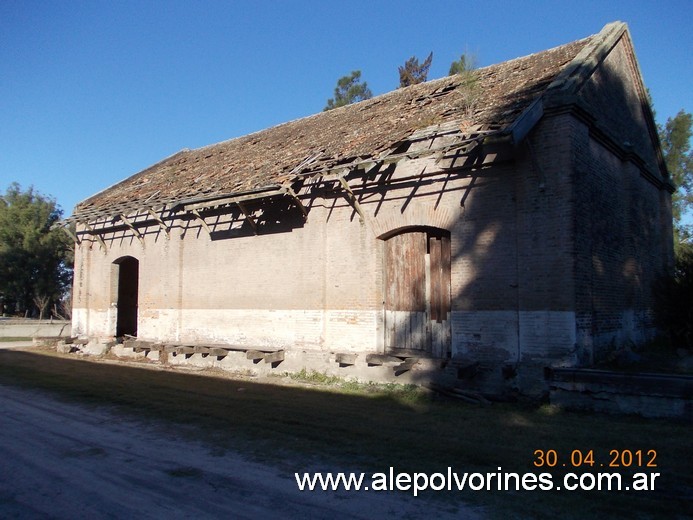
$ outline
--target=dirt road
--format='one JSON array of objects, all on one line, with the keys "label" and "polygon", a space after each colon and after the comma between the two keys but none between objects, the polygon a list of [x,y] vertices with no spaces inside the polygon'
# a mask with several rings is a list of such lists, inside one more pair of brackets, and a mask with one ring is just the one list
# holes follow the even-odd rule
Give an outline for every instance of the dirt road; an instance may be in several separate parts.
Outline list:
[{"label": "dirt road", "polygon": [[22,348],[20,349],[30,348],[33,346],[33,342],[30,340],[19,340],[15,341],[0,341],[0,349],[11,349]]},{"label": "dirt road", "polygon": [[212,446],[191,442],[176,434],[170,425],[159,423],[143,423],[102,408],[58,401],[42,393],[0,385],[0,518],[15,518],[221,518],[480,518],[479,512],[399,494],[368,492],[299,492],[292,471],[337,470],[333,468],[293,468],[285,462],[276,466],[249,461],[236,453],[221,452]]}]

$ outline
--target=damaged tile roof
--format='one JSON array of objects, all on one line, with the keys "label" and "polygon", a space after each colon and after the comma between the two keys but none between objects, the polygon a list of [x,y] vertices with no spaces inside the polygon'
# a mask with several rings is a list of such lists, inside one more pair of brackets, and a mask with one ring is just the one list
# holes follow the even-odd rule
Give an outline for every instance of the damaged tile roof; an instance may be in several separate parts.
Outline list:
[{"label": "damaged tile roof", "polygon": [[[286,123],[252,134],[192,150],[183,150],[76,205],[73,217],[83,221],[99,216],[114,215],[139,209],[169,207],[182,200],[243,193],[279,185],[291,180],[292,176],[313,171],[320,171],[359,160],[376,159],[391,151],[415,132],[443,125],[457,128],[460,132],[501,131],[508,128],[557,78],[575,68],[576,57],[591,42],[603,37],[608,25],[600,34],[535,54],[479,69],[468,75],[451,76],[393,91],[361,102]],[[625,28],[624,24],[611,24],[612,33],[616,26]]]}]

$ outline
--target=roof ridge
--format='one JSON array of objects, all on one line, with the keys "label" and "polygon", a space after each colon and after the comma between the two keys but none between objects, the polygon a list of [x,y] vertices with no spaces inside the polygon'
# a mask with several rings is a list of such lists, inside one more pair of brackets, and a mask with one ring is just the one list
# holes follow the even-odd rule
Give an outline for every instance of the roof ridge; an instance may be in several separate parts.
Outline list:
[{"label": "roof ridge", "polygon": [[587,80],[613,48],[627,30],[627,26],[625,22],[615,21],[605,25],[600,32],[587,38],[589,42],[557,76],[546,89],[545,94],[558,91],[569,94],[575,94]]},{"label": "roof ridge", "polygon": [[[191,149],[185,147],[182,151],[191,151],[196,152],[226,144],[236,140],[250,138],[261,133],[315,118],[322,117],[331,112],[336,115],[340,112],[353,110],[370,102],[379,102],[388,97],[415,90],[434,87],[434,83],[455,82],[459,74],[454,74],[403,87],[398,87],[367,99],[351,103],[328,110],[325,110],[278,123],[246,134],[240,135]],[[532,53],[484,66],[477,69],[470,69],[470,72],[477,72],[486,71],[502,65],[506,65],[518,61],[528,59],[532,57],[553,52],[561,48],[596,37],[602,33],[598,33],[593,35]]]},{"label": "roof ridge", "polygon": [[482,71],[503,65],[514,64],[512,63],[524,60],[544,54],[548,54],[556,51],[562,48],[570,46],[590,39],[598,35],[596,34],[589,36],[561,44],[547,49],[524,55],[481,67],[473,70],[478,71]]},{"label": "roof ridge", "polygon": [[434,83],[438,82],[451,81],[455,76],[446,76],[406,87],[400,87],[377,95],[367,99],[355,102],[325,111],[325,110],[296,118],[254,131],[250,133],[237,136],[214,143],[191,149],[184,148],[183,151],[191,151],[195,152],[200,151],[229,143],[236,140],[250,138],[258,134],[286,126],[292,125],[299,122],[321,117],[326,117],[326,113],[335,115],[346,110],[356,110],[356,107],[362,107],[370,102],[374,102],[378,103],[388,96],[394,96],[404,91],[408,91],[417,87],[422,88],[423,85],[430,86]]},{"label": "roof ridge", "polygon": [[125,201],[148,198],[160,193],[159,198],[178,198],[194,194],[238,193],[271,184],[321,149],[325,155],[320,161],[322,167],[360,158],[375,156],[421,129],[463,118],[457,125],[502,129],[519,142],[542,115],[542,100],[547,87],[588,43],[591,36],[528,55],[471,70],[479,85],[467,89],[467,75],[450,75],[402,88],[397,88],[368,99],[331,110],[315,113],[197,148],[182,150],[78,203],[74,215],[79,216],[92,208],[113,211]]}]

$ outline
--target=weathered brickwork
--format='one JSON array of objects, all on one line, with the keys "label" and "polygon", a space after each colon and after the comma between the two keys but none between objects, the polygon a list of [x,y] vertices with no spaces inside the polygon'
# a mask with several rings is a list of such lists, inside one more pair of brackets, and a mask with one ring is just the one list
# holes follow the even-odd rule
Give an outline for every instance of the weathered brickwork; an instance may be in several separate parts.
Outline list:
[{"label": "weathered brickwork", "polygon": [[[476,363],[489,385],[514,385],[533,392],[540,388],[541,366],[590,366],[616,347],[644,341],[654,333],[650,287],[655,277],[672,267],[670,189],[658,167],[657,151],[628,42],[622,38],[576,96],[547,104],[544,112],[517,143],[507,134],[483,141],[466,156],[452,158],[418,153],[450,145],[451,137],[433,135],[416,141],[395,161],[350,170],[344,177],[297,183],[296,190],[307,217],[287,197],[181,214],[166,221],[169,233],[156,221],[147,221],[135,231],[124,225],[100,233],[104,244],[88,233],[75,252],[74,335],[109,339],[117,333],[119,265],[124,256],[138,260],[137,335],[139,339],[171,344],[224,345],[286,350],[284,368],[325,364],[325,370],[342,370],[335,353],[355,354],[360,378],[368,367],[365,355],[386,353],[386,240],[401,232],[435,232],[449,240],[450,312],[439,322],[449,326],[450,347],[442,350],[448,371],[459,376]],[[236,352],[216,365],[227,366],[245,359]],[[206,365],[214,362],[196,352],[190,359]],[[371,374],[387,371],[379,365]]]},{"label": "weathered brickwork", "polygon": [[576,135],[576,177],[577,181],[576,222],[577,280],[579,289],[576,305],[579,320],[578,333],[583,342],[587,362],[596,361],[605,354],[605,349],[627,343],[641,343],[655,334],[651,313],[651,287],[656,277],[666,272],[671,266],[671,243],[670,210],[661,204],[661,195],[633,165],[621,161],[587,134],[584,128],[582,136]]},{"label": "weathered brickwork", "polygon": [[669,270],[672,262],[671,215],[668,193],[653,181],[651,172],[656,171],[657,160],[651,138],[651,122],[646,119],[641,97],[634,87],[635,62],[625,54],[625,45],[619,45],[607,58],[604,64],[583,91],[585,100],[597,107],[600,115],[593,128],[583,124],[573,132],[573,154],[576,189],[575,208],[576,212],[575,229],[578,335],[584,363],[588,364],[606,356],[614,347],[629,343],[641,343],[656,334],[652,319],[651,287],[655,278]]},{"label": "weathered brickwork", "polygon": [[604,133],[625,151],[637,151],[638,159],[643,162],[650,171],[657,172],[658,162],[656,151],[652,144],[656,131],[651,120],[646,117],[647,108],[642,105],[648,101],[635,78],[639,75],[638,66],[629,41],[621,40],[604,59],[599,68],[595,70],[587,83],[580,90],[579,101],[596,117],[592,123],[597,131]]}]

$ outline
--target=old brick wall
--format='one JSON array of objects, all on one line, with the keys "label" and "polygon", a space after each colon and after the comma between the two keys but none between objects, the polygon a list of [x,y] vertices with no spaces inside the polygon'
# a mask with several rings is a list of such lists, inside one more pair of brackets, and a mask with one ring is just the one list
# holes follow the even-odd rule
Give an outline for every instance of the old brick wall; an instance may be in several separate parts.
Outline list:
[{"label": "old brick wall", "polygon": [[[654,156],[635,158],[630,147],[619,148],[604,128],[618,134],[638,105],[627,98],[636,94],[623,86],[611,99],[614,109],[603,121],[584,116],[585,96],[580,111],[549,111],[521,145],[488,142],[470,156],[437,163],[428,156],[348,174],[347,180],[358,200],[363,220],[337,180],[307,181],[298,192],[309,213],[306,220],[287,200],[249,204],[247,209],[258,219],[256,232],[237,209],[202,212],[205,224],[190,216],[169,220],[170,238],[154,221],[139,227],[142,241],[126,226],[102,234],[107,248],[87,237],[76,250],[73,331],[76,335],[108,338],[115,334],[118,258],[128,255],[140,261],[138,338],[167,342],[268,346],[313,351],[382,352],[384,348],[383,273],[384,239],[397,230],[423,225],[451,232],[452,356],[480,361],[500,376],[502,367],[590,365],[612,345],[641,341],[652,334],[650,284],[671,262],[670,202],[666,191],[645,173]],[[608,96],[622,70],[618,65],[605,81],[599,78],[585,91]],[[412,150],[445,144],[445,136],[412,144]]]},{"label": "old brick wall", "polygon": [[645,342],[656,334],[652,318],[651,286],[655,278],[669,270],[673,259],[670,196],[658,166],[651,126],[642,93],[638,91],[639,80],[636,65],[626,51],[627,41],[621,40],[581,92],[581,102],[590,105],[589,119],[584,119],[573,134],[573,159],[575,163],[575,225],[577,338],[583,356],[581,362],[586,365],[604,358],[614,349]]},{"label": "old brick wall", "polygon": [[641,87],[638,67],[630,41],[623,35],[619,41],[581,89],[577,100],[589,113],[592,118],[591,123],[593,130],[603,133],[624,151],[633,150],[646,169],[656,175],[658,171],[658,160],[653,141],[656,131],[649,120],[647,94]]},{"label": "old brick wall", "polygon": [[590,135],[586,127],[580,134],[576,134],[576,241],[577,263],[576,267],[578,327],[579,341],[592,356],[583,361],[588,363],[602,359],[613,349],[645,342],[656,333],[652,319],[652,305],[651,288],[656,277],[666,272],[671,262],[671,235],[670,212],[664,190],[655,186],[630,162],[620,160]]},{"label": "old brick wall", "polygon": [[[460,218],[453,231],[453,255],[456,261],[453,265],[453,351],[465,359],[482,363],[489,386],[503,384],[503,368],[510,368],[513,373],[518,366],[572,365],[576,363],[575,340],[573,214],[571,207],[573,196],[570,151],[574,118],[568,114],[544,118],[523,144],[514,149],[514,159],[497,168],[479,172],[473,195],[466,200]],[[519,379],[537,380],[537,375],[517,373],[513,384],[524,386],[529,383]]]},{"label": "old brick wall", "polygon": [[382,241],[377,237],[391,229],[413,225],[427,225],[449,229],[459,214],[455,191],[467,183],[467,179],[449,178],[449,193],[440,196],[436,182],[416,180],[433,164],[429,159],[401,165],[385,174],[390,178],[403,179],[401,188],[383,192],[381,174],[350,179],[366,217],[363,223],[338,183],[324,183],[314,190],[309,184],[299,193],[310,212],[305,222],[294,214],[279,217],[279,223],[268,222],[257,235],[232,217],[216,212],[202,213],[211,233],[194,218],[172,219],[169,239],[154,221],[137,229],[145,236],[141,242],[128,228],[102,234],[108,250],[88,237],[76,250],[75,271],[74,334],[101,337],[114,336],[116,315],[117,268],[112,263],[125,255],[139,259],[139,337],[158,341],[280,346],[313,349],[376,351],[382,347]]},{"label": "old brick wall", "polygon": [[143,244],[128,228],[104,235],[108,252],[96,242],[84,241],[76,253],[75,300],[75,334],[113,337],[116,316],[113,262],[127,254],[140,261],[139,312],[139,338],[165,341],[375,352],[383,350],[383,238],[396,230],[414,226],[437,227],[451,232],[452,354],[473,358],[496,366],[521,362],[544,363],[557,358],[572,360],[575,338],[571,255],[569,134],[573,118],[565,116],[545,120],[527,144],[518,149],[507,145],[485,145],[475,159],[475,167],[442,172],[432,159],[407,160],[379,171],[362,172],[349,179],[365,217],[363,222],[338,184],[305,185],[300,194],[310,212],[306,221],[291,215],[288,225],[264,227],[257,235],[232,218],[212,212],[204,217],[211,234],[195,218],[174,220],[169,239],[154,222],[144,230]]},{"label": "old brick wall", "polygon": [[[127,254],[139,260],[139,337],[163,341],[285,346],[292,344],[321,348],[327,341],[336,348],[353,348],[366,340],[371,344],[374,334],[375,270],[372,266],[376,245],[364,225],[341,216],[348,211],[335,211],[327,223],[327,208],[315,207],[306,226],[287,232],[213,240],[208,232],[195,222],[177,222],[169,239],[152,227],[142,243],[126,230],[122,238],[114,239],[105,236],[109,249],[107,253],[95,243],[84,242],[77,251],[75,285],[76,334],[112,337],[115,321],[112,262]],[[334,258],[333,262],[325,262],[325,256]]]}]

